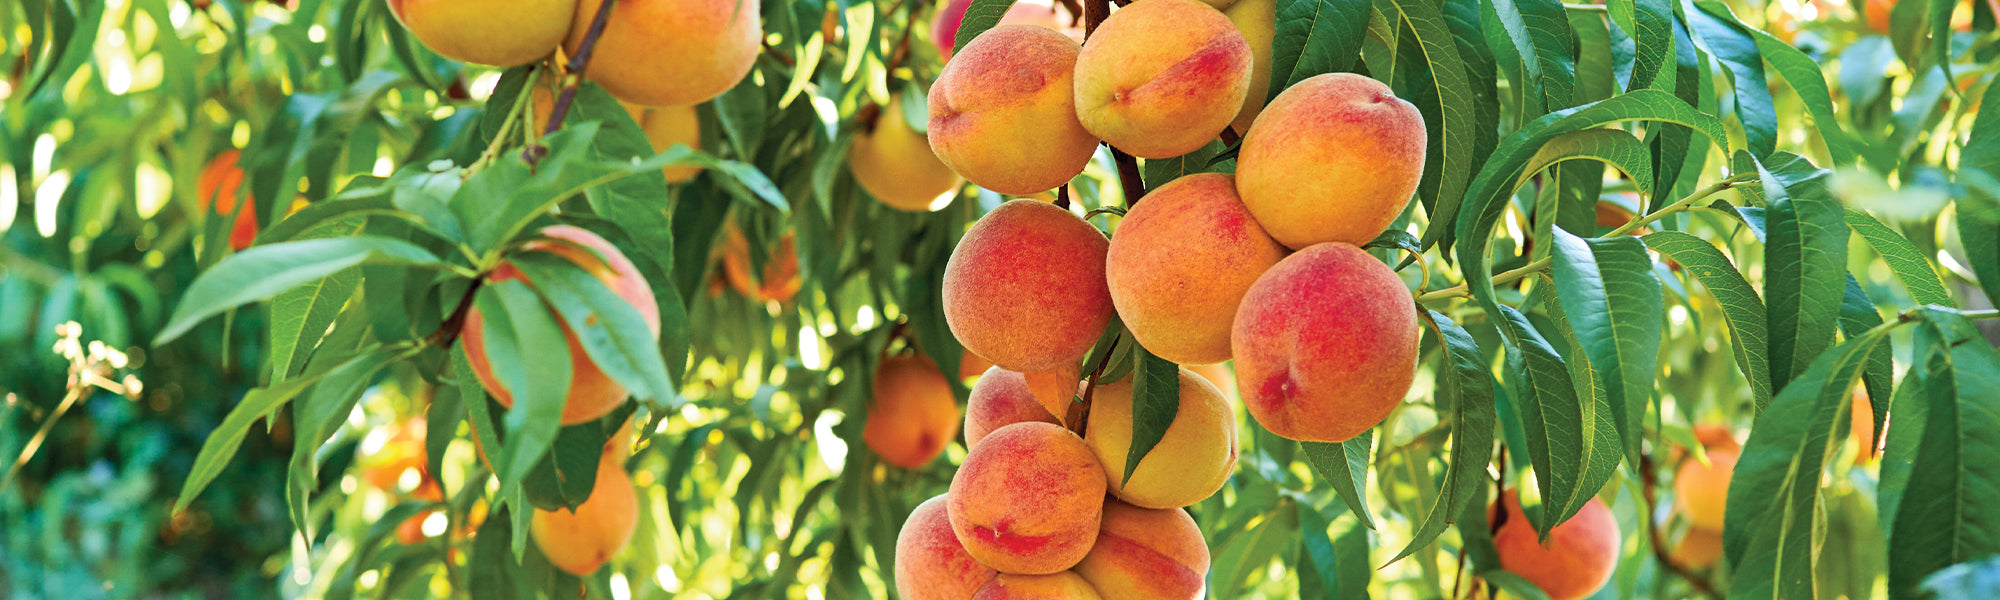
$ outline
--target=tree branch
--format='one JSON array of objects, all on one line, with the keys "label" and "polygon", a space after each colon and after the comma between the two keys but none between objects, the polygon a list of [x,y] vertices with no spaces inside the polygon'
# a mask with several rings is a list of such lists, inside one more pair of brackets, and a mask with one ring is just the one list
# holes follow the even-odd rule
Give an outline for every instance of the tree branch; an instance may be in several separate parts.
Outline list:
[{"label": "tree branch", "polygon": [[1650,454],[1641,453],[1639,469],[1641,474],[1643,495],[1647,509],[1645,517],[1647,532],[1656,559],[1664,568],[1687,581],[1703,595],[1713,600],[1724,600],[1724,595],[1714,588],[1708,580],[1698,575],[1690,568],[1673,559],[1665,545],[1665,541],[1658,525],[1651,516],[1651,509],[1656,503],[1657,476]]},{"label": "tree branch", "polygon": [[[606,26],[617,0],[604,0],[597,10],[592,22],[574,55],[566,67],[567,74],[564,87],[557,99],[543,132],[543,136],[551,135],[557,131],[565,120],[590,59],[594,53],[594,49]],[[531,167],[547,154],[547,148],[539,143],[533,143],[523,149],[523,158]]]}]

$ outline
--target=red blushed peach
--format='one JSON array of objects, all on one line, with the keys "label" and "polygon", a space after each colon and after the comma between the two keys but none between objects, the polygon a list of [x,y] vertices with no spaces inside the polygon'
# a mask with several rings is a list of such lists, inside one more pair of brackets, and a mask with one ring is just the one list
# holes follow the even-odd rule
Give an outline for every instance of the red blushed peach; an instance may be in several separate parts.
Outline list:
[{"label": "red blushed peach", "polygon": [[[619,0],[596,43],[584,75],[621,100],[645,106],[693,105],[712,99],[735,86],[748,74],[762,48],[761,3],[755,0]],[[564,48],[572,56],[579,50],[602,0],[579,0]]]},{"label": "red blushed peach", "polygon": [[954,336],[967,349],[1005,369],[1023,372],[1049,371],[1081,360],[1093,346],[1114,313],[1104,270],[1108,241],[1097,229],[1074,214],[1050,204],[1029,200],[1006,202],[980,219],[965,235],[951,254],[942,283],[943,312]]},{"label": "red blushed peach", "polygon": [[899,595],[905,600],[968,600],[984,585],[993,579],[996,573],[970,556],[953,531],[948,517],[947,504],[948,494],[941,494],[922,503],[910,514],[899,533],[896,547],[894,581]]},{"label": "red blushed peach", "polygon": [[1414,378],[1419,339],[1414,304],[1402,281],[1384,264],[1359,248],[1341,242],[1311,246],[1285,259],[1264,274],[1245,296],[1231,332],[1239,393],[1253,418],[1279,436],[1302,441],[1341,442],[1379,424],[1405,396]]},{"label": "red blushed peach", "polygon": [[880,364],[873,380],[873,401],[869,408],[863,434],[864,442],[887,462],[905,468],[921,468],[935,459],[956,436],[960,422],[959,410],[946,378],[929,359],[917,354],[890,357]]},{"label": "red blushed peach", "polygon": [[1144,509],[1110,499],[1106,504],[1097,543],[1075,570],[1094,586],[1105,600],[1196,600],[1203,597],[1210,559],[1206,543],[1195,521],[1182,509]]},{"label": "red blushed peach", "polygon": [[1078,120],[1073,91],[1073,73],[1080,48],[1076,42],[1053,30],[1029,25],[998,26],[979,35],[945,66],[929,92],[929,142],[937,158],[969,182],[1001,194],[1028,195],[1056,188],[1082,172],[1099,143]]},{"label": "red blushed peach", "polygon": [[1209,364],[1230,360],[1230,329],[1245,293],[1265,271],[1287,255],[1289,251],[1269,236],[1238,199],[1231,175],[1203,172],[1178,178],[1153,190],[1120,221],[1109,246],[1105,268],[1110,294],[1119,316],[1142,347],[1176,364]]},{"label": "red blushed peach", "polygon": [[[1503,569],[1518,575],[1539,587],[1553,600],[1576,600],[1590,596],[1608,582],[1618,562],[1621,534],[1615,517],[1600,500],[1593,498],[1574,516],[1551,531],[1546,545],[1540,543],[1536,532],[1521,509],[1517,490],[1510,488],[1502,493],[1507,519],[1492,536]],[[1495,511],[1489,506],[1489,521],[1495,517]]]},{"label": "red blushed peach", "polygon": [[1040,404],[1034,396],[1023,374],[991,366],[971,389],[967,405],[964,429],[967,448],[974,447],[995,429],[1012,423],[1035,421],[1060,425],[1059,420]]},{"label": "red blushed peach", "polygon": [[1257,117],[1241,143],[1236,174],[1239,193],[1248,209],[1277,241],[1297,250],[1319,242],[1343,242],[1359,245],[1372,240],[1401,214],[1417,187],[1425,166],[1427,141],[1424,118],[1412,104],[1396,97],[1388,86],[1367,77],[1346,73],[1330,73],[1307,78],[1282,92]]},{"label": "red blushed peach", "polygon": [[[649,286],[630,260],[608,241],[585,229],[567,225],[557,225],[541,229],[537,238],[520,245],[521,252],[552,252],[580,266],[637,309],[656,340],[661,332],[658,306]],[[567,357],[571,362],[571,384],[566,396],[561,420],[565,426],[599,419],[624,402],[629,392],[605,374],[590,358],[573,331],[556,316],[567,341]],[[461,335],[470,366],[485,389],[502,405],[512,407],[512,395],[495,377],[485,353],[483,334],[483,314],[476,307],[468,312]],[[488,278],[495,283],[520,278],[533,286],[522,272],[508,263],[503,263]],[[548,360],[553,349],[531,349],[522,356],[522,360]]]},{"label": "red blushed peach", "polygon": [[1098,592],[1085,580],[1074,572],[1066,571],[1047,575],[1028,575],[1000,574],[984,586],[973,596],[971,600],[1103,600]]},{"label": "red blushed peach", "polygon": [[1253,74],[1252,48],[1230,20],[1215,8],[1195,0],[1148,0],[1127,5],[1106,18],[1086,42],[1076,62],[1074,94],[1079,119],[1086,130],[1115,147],[1142,158],[1167,158],[1190,153],[1212,140],[1234,119],[1245,101]]},{"label": "red blushed peach", "polygon": [[1082,439],[1060,426],[1038,422],[1023,422],[997,428],[969,452],[952,480],[947,504],[952,527],[968,553],[981,563],[1003,573],[1039,575],[1057,573],[1075,566],[1090,550],[1097,537],[1107,484],[1100,464]]}]

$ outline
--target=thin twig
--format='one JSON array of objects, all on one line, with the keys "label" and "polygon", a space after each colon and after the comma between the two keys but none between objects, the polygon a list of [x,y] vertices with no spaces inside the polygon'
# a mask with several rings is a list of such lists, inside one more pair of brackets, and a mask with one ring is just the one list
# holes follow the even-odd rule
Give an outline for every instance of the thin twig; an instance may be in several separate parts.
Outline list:
[{"label": "thin twig", "polygon": [[1646,505],[1645,520],[1649,541],[1658,562],[1669,571],[1687,581],[1703,595],[1714,600],[1724,600],[1724,595],[1713,587],[1710,582],[1673,558],[1666,547],[1664,538],[1657,523],[1651,517],[1651,510],[1656,502],[1657,475],[1653,467],[1652,460],[1649,454],[1641,453],[1639,469],[1641,474],[1643,497]]},{"label": "thin twig", "polygon": [[484,281],[484,277],[472,279],[458,304],[450,315],[440,325],[437,330],[425,338],[426,343],[444,349],[449,349],[460,335],[465,321],[473,303],[475,292],[480,288]]},{"label": "thin twig", "polygon": [[[618,0],[603,0],[576,52],[567,65],[567,76],[564,87],[554,106],[542,136],[553,135],[565,120],[598,41]],[[523,151],[523,158],[532,168],[547,152],[547,148],[538,142],[527,146]]]}]

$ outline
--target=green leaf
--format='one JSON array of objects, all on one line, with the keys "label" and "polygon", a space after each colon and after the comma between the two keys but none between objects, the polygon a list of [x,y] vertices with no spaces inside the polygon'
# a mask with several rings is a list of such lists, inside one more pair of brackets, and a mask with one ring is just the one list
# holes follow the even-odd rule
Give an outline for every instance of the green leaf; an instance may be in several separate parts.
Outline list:
[{"label": "green leaf", "polygon": [[1662,287],[1653,270],[1645,245],[1638,238],[1620,237],[1584,240],[1558,228],[1554,233],[1553,270],[1555,290],[1587,360],[1602,379],[1611,411],[1628,459],[1637,461],[1644,418],[1654,390],[1665,310]]},{"label": "green leaf", "polygon": [[206,318],[244,304],[265,300],[287,290],[334,274],[353,266],[365,264],[393,264],[428,267],[442,267],[443,263],[428,251],[404,241],[368,236],[307,240],[252,247],[223,259],[195,279],[154,342],[156,346],[172,341]]},{"label": "green leaf", "polygon": [[1438,338],[1443,351],[1442,364],[1438,369],[1438,404],[1443,407],[1449,401],[1452,432],[1449,470],[1435,503],[1404,549],[1388,562],[1397,562],[1427,545],[1450,526],[1457,516],[1464,513],[1487,481],[1486,470],[1492,456],[1495,429],[1497,421],[1492,375],[1485,362],[1485,356],[1470,333],[1441,313],[1425,309],[1418,312]]},{"label": "green leaf", "polygon": [[1328,532],[1336,526],[1333,518],[1345,511],[1330,505],[1325,513],[1305,502],[1299,502],[1299,514],[1301,534],[1297,560],[1301,588],[1299,597],[1362,600],[1369,598],[1368,585],[1374,570],[1368,561],[1369,547],[1368,530],[1355,522],[1347,523],[1336,537]]},{"label": "green leaf", "polygon": [[493,375],[513,395],[513,402],[505,417],[506,435],[500,451],[492,459],[501,481],[499,496],[514,496],[518,484],[542,457],[555,439],[573,375],[565,337],[550,310],[523,281],[509,280],[483,286],[475,295],[475,305],[482,314],[485,354]]},{"label": "green leaf", "polygon": [[305,397],[293,406],[294,430],[294,444],[288,474],[287,498],[294,527],[310,538],[314,529],[308,515],[309,497],[319,482],[317,452],[345,421],[364,390],[371,384],[378,373],[392,362],[408,356],[388,351],[375,351],[361,354],[328,371]]},{"label": "green leaf", "polygon": [[1526,442],[1530,461],[1534,469],[1544,508],[1535,527],[1541,536],[1574,515],[1602,488],[1616,469],[1622,455],[1613,418],[1608,409],[1578,397],[1578,390],[1565,360],[1517,310],[1502,304],[1496,314],[1506,349],[1506,378],[1526,429]]},{"label": "green leaf", "polygon": [[523,530],[518,537],[511,517],[528,508],[520,506],[508,507],[496,507],[479,529],[473,540],[467,567],[469,571],[467,578],[469,596],[485,599],[506,600],[538,597],[526,581],[518,556],[509,551],[515,540],[527,534]]},{"label": "green leaf", "polygon": [[1254,579],[1263,580],[1258,575],[1286,548],[1291,547],[1298,534],[1300,521],[1298,502],[1284,497],[1270,511],[1255,517],[1249,527],[1214,543],[1212,567],[1210,573],[1210,588],[1217,598],[1235,598],[1242,587]]},{"label": "green leaf", "polygon": [[1955,305],[1929,261],[1912,243],[1867,213],[1848,208],[1845,212],[1845,221],[1851,229],[1869,243],[1884,260],[1914,299],[1920,304],[1933,304],[1951,307]]},{"label": "green leaf", "polygon": [[1539,63],[1539,85],[1542,96],[1535,113],[1574,106],[1574,89],[1576,85],[1575,43],[1574,34],[1570,27],[1565,8],[1556,0],[1514,0],[1526,30],[1535,61]]},{"label": "green leaf", "polygon": [[622,461],[626,456],[607,456],[604,451],[608,441],[636,410],[637,405],[628,403],[604,417],[591,421],[561,427],[548,452],[524,480],[523,487],[531,504],[540,509],[551,510],[576,507],[586,500],[593,490],[600,463],[606,461]]},{"label": "green leaf", "polygon": [[1708,2],[1697,2],[1704,10],[1686,10],[1687,25],[1699,36],[1697,43],[1708,51],[1730,74],[1736,115],[1744,129],[1749,151],[1760,160],[1769,157],[1775,149],[1777,136],[1776,112],[1767,81],[1762,56],[1755,41],[1739,26],[1732,23],[1733,18],[1719,17],[1712,13],[1718,7]]},{"label": "green leaf", "polygon": [[568,259],[546,252],[522,252],[512,256],[509,262],[519,269],[542,297],[561,317],[569,332],[581,345],[592,362],[610,378],[643,400],[653,400],[677,406],[677,397],[654,333],[634,306],[596,277]]},{"label": "green leaf", "polygon": [[[1915,398],[1926,405],[1921,428],[1914,433],[1921,436],[1915,444],[1901,444],[1910,450],[1884,460],[1911,461],[1906,489],[1881,488],[1882,494],[1899,494],[1889,541],[1889,586],[1891,598],[1925,596],[1918,588],[1924,578],[1944,567],[2000,552],[2000,464],[2000,441],[1991,434],[2000,430],[2000,397],[1992,392],[2000,387],[2000,356],[1968,319],[1946,311],[1926,308],[1913,343],[1915,363],[1911,369],[1922,392]],[[1891,437],[1908,436],[1899,417]]]},{"label": "green leaf", "polygon": [[197,455],[173,507],[175,513],[183,511],[216,476],[227,466],[238,450],[244,436],[255,421],[274,411],[320,380],[326,372],[305,375],[249,391],[216,428],[210,431]]},{"label": "green leaf", "polygon": [[1769,351],[1773,390],[1780,390],[1832,344],[1844,280],[1848,235],[1841,206],[1829,201],[1789,197],[1785,188],[1760,164],[1758,168],[1768,203],[1766,273],[1767,320],[1771,335]]},{"label": "green leaf", "polygon": [[[967,44],[979,35],[996,26],[1014,2],[1014,0],[971,0],[960,22],[953,41],[953,53],[961,51]],[[944,6],[948,3],[940,3],[939,6]]]},{"label": "green leaf", "polygon": [[1299,81],[1319,74],[1352,71],[1360,55],[1361,45],[1370,18],[1371,6],[1369,0],[1279,0],[1276,15],[1269,91],[1265,98],[1272,98]]},{"label": "green leaf", "polygon": [[1187,154],[1178,157],[1146,160],[1142,168],[1143,180],[1148,189],[1156,188],[1186,175],[1207,172],[1212,158],[1224,151],[1224,146],[1220,140],[1215,140]]},{"label": "green leaf", "polygon": [[[1412,0],[1375,0],[1375,8],[1393,24],[1407,26],[1416,38],[1424,63],[1430,68],[1422,96],[1437,99],[1438,109],[1435,115],[1426,115],[1427,140],[1424,182],[1438,182],[1434,185],[1423,185],[1420,193],[1426,207],[1434,207],[1438,218],[1433,222],[1448,222],[1457,209],[1468,179],[1483,158],[1474,154],[1474,143],[1482,126],[1478,121],[1478,111],[1466,64],[1458,52],[1458,44],[1442,12],[1441,3]],[[1437,241],[1427,230],[1424,241],[1425,247]],[[1447,228],[1432,227],[1440,232]]]},{"label": "green leaf", "polygon": [[[1875,304],[1852,274],[1847,274],[1843,297],[1838,318],[1840,330],[1844,338],[1855,338],[1884,323]],[[1864,385],[1871,398],[1891,398],[1894,373],[1890,348],[1884,345],[1871,352],[1863,372]],[[1881,422],[1878,418],[1874,423],[1876,431],[1881,431]]]},{"label": "green leaf", "polygon": [[1121,481],[1129,481],[1138,465],[1163,437],[1176,418],[1180,404],[1180,367],[1140,347],[1134,376],[1131,443]]},{"label": "green leaf", "polygon": [[[1973,272],[1981,289],[1991,298],[2000,298],[2000,222],[1983,222],[1976,219],[1958,218],[1957,231],[1967,258],[1966,264]],[[1993,85],[1992,88],[2000,89],[2000,85]],[[2000,106],[1998,102],[1992,106]]]},{"label": "green leaf", "polygon": [[1374,528],[1373,520],[1368,511],[1364,497],[1373,433],[1372,429],[1342,442],[1300,442],[1301,449],[1314,471],[1321,479],[1330,484],[1352,512],[1370,529]]},{"label": "green leaf", "polygon": [[1607,5],[1610,16],[1622,30],[1629,33],[1635,42],[1634,65],[1626,91],[1652,88],[1658,75],[1671,66],[1675,52],[1674,17],[1671,5],[1664,0],[1610,0]]},{"label": "green leaf", "polygon": [[1686,233],[1674,231],[1661,231],[1646,235],[1643,240],[1646,245],[1680,263],[1686,271],[1699,279],[1717,301],[1732,332],[1731,342],[1736,361],[1750,386],[1755,403],[1760,406],[1767,405],[1772,395],[1768,358],[1765,353],[1768,335],[1765,305],[1756,290],[1721,251],[1706,241]]},{"label": "green leaf", "polygon": [[[1514,181],[1510,196],[1529,183],[1534,175],[1561,162],[1576,159],[1594,160],[1616,168],[1628,175],[1640,190],[1650,190],[1653,183],[1651,153],[1643,143],[1628,132],[1617,129],[1595,128],[1566,133],[1552,138],[1529,159],[1519,178]],[[1594,204],[1596,200],[1594,196],[1590,198],[1592,211],[1584,214],[1594,226],[1595,220]]]}]

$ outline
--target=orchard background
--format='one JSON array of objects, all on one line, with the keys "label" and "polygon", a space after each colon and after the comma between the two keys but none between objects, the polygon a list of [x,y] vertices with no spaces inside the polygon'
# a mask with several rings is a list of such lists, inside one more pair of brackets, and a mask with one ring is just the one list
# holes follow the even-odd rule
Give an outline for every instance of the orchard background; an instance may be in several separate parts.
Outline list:
[{"label": "orchard background", "polygon": [[[938,39],[939,4],[923,0],[765,0],[745,75],[662,125],[574,71],[584,57],[542,48],[509,69],[445,59],[398,21],[392,0],[16,0],[0,13],[0,457],[0,596],[12,598],[347,597],[892,598],[898,534],[913,507],[945,490],[968,451],[956,438],[918,469],[889,465],[864,440],[874,387],[885,360],[930,360],[961,407],[977,373],[944,319],[944,267],[969,226],[1009,198],[965,183],[934,199],[857,181],[909,166],[883,128],[927,129],[926,96],[946,54],[1002,20],[1008,0],[971,0],[951,39]],[[2000,586],[2000,312],[2000,117],[1979,107],[2000,100],[2000,38],[1990,0],[1608,0],[1237,0],[1228,14],[1253,45],[1266,40],[1269,96],[1323,72],[1365,73],[1420,110],[1429,143],[1410,207],[1369,247],[1410,289],[1423,323],[1415,382],[1385,422],[1344,443],[1292,442],[1239,411],[1235,468],[1219,492],[1189,507],[1211,555],[1204,594],[1214,598],[1538,598],[1528,580],[1503,570],[1484,507],[1512,485],[1567,513],[1598,498],[1623,532],[1605,598],[1980,598]],[[1065,187],[1041,194],[1114,237],[1123,209],[1175,177],[1235,170],[1240,129],[1180,157],[1139,160],[1103,146]],[[630,475],[635,535],[602,566],[580,577],[556,568],[528,533],[531,510],[576,506],[603,472]],[[561,261],[521,260],[537,288],[485,279],[531,233],[556,222],[594,231],[631,259],[655,298],[660,335],[647,338],[640,311]],[[635,398],[597,419],[563,427],[561,328],[603,318],[585,342]],[[1160,362],[1113,321],[1082,371],[1159,390]],[[509,409],[490,399],[461,350],[460,326],[474,307],[488,315],[492,368],[522,400]],[[600,49],[590,64],[680,65],[723,60],[681,43],[716,33],[690,30],[648,41],[654,53]],[[1083,32],[1117,11],[1109,0],[1068,0],[1008,17]],[[435,16],[428,26],[472,40],[522,40],[481,8]],[[1714,501],[1730,498],[1720,534],[1691,525],[1689,504]],[[600,449],[629,415],[638,440],[599,472]],[[607,17],[707,3],[619,0]],[[1726,484],[1689,477],[1726,454],[1736,467]],[[1158,440],[1165,424],[1138,417],[1133,438]],[[1159,411],[1160,393],[1139,392],[1136,412]],[[580,32],[598,12],[588,1],[573,14]]]}]

